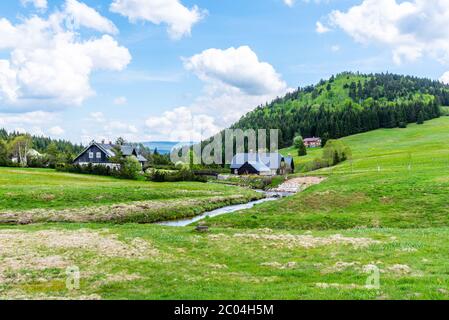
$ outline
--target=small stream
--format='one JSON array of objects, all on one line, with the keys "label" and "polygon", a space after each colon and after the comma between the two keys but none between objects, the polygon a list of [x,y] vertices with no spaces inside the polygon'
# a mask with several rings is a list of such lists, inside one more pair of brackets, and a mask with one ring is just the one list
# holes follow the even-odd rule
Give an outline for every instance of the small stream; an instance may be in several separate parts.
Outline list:
[{"label": "small stream", "polygon": [[266,195],[266,198],[259,200],[249,202],[244,204],[234,205],[224,207],[207,212],[195,217],[186,219],[158,223],[159,225],[175,227],[183,227],[199,221],[204,219],[207,217],[214,217],[235,212],[238,211],[252,208],[256,205],[266,202],[275,201],[288,196],[294,195],[294,193],[276,192],[267,192],[260,190],[255,191],[263,193]]}]

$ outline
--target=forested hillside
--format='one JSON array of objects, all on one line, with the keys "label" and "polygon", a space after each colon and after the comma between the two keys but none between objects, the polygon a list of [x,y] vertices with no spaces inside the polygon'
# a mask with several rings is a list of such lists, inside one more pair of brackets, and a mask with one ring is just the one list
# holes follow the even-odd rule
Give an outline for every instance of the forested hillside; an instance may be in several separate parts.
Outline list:
[{"label": "forested hillside", "polygon": [[326,140],[332,138],[339,138],[380,128],[406,127],[408,123],[420,122],[439,117],[441,113],[441,106],[449,105],[449,86],[433,80],[390,74],[374,74],[366,75],[351,73],[342,73],[316,85],[300,88],[264,106],[260,106],[240,119],[232,128],[249,129],[281,129],[279,142],[281,147],[290,146],[295,135],[300,134],[304,137],[318,136]]}]

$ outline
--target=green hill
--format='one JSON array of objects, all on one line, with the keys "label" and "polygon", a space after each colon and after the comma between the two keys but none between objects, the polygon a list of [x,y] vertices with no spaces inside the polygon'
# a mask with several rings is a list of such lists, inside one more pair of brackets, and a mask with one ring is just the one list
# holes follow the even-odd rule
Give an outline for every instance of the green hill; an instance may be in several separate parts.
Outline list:
[{"label": "green hill", "polygon": [[428,120],[439,117],[442,111],[441,106],[449,105],[449,87],[437,81],[415,77],[390,74],[376,74],[366,75],[350,73],[342,73],[327,80],[320,81],[317,85],[300,88],[264,106],[260,106],[240,119],[232,128],[249,129],[281,129],[280,140],[280,147],[290,146],[295,135],[299,133],[305,137],[319,136],[325,139],[332,138],[338,138],[382,128],[404,127],[409,123]]},{"label": "green hill", "polygon": [[[260,228],[265,227],[285,229],[344,229],[358,227],[376,227],[417,228],[449,226],[449,208],[447,204],[447,196],[449,188],[449,116],[426,122],[423,126],[414,124],[406,129],[381,129],[366,133],[350,136],[342,139],[353,150],[353,160],[345,162],[335,167],[323,169],[309,174],[328,177],[325,182],[293,197],[284,199],[277,202],[264,204],[243,213],[237,213],[215,218],[211,224],[215,226],[229,226],[243,228]],[[319,148],[306,158],[312,159],[320,153]]]}]

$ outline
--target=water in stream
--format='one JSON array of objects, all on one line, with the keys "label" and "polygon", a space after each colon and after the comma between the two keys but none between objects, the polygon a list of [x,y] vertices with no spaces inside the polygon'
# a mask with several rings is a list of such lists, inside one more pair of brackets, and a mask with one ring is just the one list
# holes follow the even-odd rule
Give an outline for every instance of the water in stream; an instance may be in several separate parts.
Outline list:
[{"label": "water in stream", "polygon": [[268,197],[263,199],[249,202],[245,204],[234,205],[221,208],[208,212],[202,214],[198,216],[192,218],[158,223],[159,225],[177,227],[183,227],[202,220],[207,217],[213,217],[217,216],[231,213],[242,210],[251,208],[258,204],[266,202],[280,200],[278,199],[292,195],[294,193],[289,193],[269,192],[259,191],[264,193]]}]

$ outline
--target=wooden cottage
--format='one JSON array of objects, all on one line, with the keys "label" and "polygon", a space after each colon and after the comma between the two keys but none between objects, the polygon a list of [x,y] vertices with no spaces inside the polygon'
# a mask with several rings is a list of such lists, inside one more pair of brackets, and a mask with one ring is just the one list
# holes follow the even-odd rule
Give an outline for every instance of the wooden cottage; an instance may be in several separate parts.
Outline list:
[{"label": "wooden cottage", "polygon": [[74,164],[83,165],[93,164],[94,165],[101,165],[106,166],[112,168],[118,168],[118,164],[113,162],[112,160],[116,155],[116,149],[119,148],[124,158],[133,156],[140,162],[143,167],[148,160],[139,153],[138,149],[130,145],[126,145],[116,146],[112,144],[99,143],[92,141],[89,146],[84,149],[74,160]]}]

